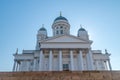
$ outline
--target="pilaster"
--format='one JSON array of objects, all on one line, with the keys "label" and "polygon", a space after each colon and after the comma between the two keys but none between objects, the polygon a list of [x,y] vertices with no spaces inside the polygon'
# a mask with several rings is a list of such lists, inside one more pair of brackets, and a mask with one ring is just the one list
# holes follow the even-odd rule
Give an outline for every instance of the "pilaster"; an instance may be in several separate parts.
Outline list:
[{"label": "pilaster", "polygon": [[110,59],[108,59],[108,63],[110,71],[112,70],[111,63],[110,64]]},{"label": "pilaster", "polygon": [[89,63],[88,67],[89,65],[89,70],[94,70],[93,61],[92,53],[90,49],[88,52],[88,65]]},{"label": "pilaster", "polygon": [[79,50],[79,68],[81,71],[84,70],[83,63],[83,59],[82,52],[83,51]]},{"label": "pilaster", "polygon": [[62,68],[62,50],[59,50],[59,71],[60,71],[64,70]]},{"label": "pilaster", "polygon": [[34,60],[33,69],[33,71],[36,71],[36,64],[37,60],[35,56]]},{"label": "pilaster", "polygon": [[52,71],[52,61],[53,55],[52,54],[52,50],[50,50],[49,55],[49,71]]},{"label": "pilaster", "polygon": [[74,63],[73,54],[73,50],[70,50],[70,59],[71,67],[71,71],[74,71]]},{"label": "pilaster", "polygon": [[42,71],[42,67],[43,59],[42,61],[43,57],[43,51],[41,49],[39,59],[39,71]]}]

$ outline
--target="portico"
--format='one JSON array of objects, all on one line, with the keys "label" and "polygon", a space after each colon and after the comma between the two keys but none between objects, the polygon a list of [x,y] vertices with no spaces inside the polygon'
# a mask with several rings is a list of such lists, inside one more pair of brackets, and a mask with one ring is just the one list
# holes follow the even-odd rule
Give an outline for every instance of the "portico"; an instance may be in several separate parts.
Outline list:
[{"label": "portico", "polygon": [[[89,64],[86,64],[83,62],[83,50],[85,52],[86,49],[41,49],[40,52],[39,61],[40,59],[39,64],[39,68],[40,72],[42,70],[44,71],[43,67],[44,68],[46,68],[46,70],[48,66],[48,72],[49,71],[55,71],[53,70],[61,71],[65,70],[74,71],[78,70],[80,71],[84,70],[84,66],[87,66],[87,68]],[[50,60],[45,62],[49,62],[47,64],[42,66],[41,68],[41,66],[45,61],[46,60]],[[56,66],[57,67],[52,66],[54,65],[52,64],[57,65],[59,66],[58,67]],[[84,56],[87,56],[87,53],[84,53]],[[87,57],[84,57],[85,58],[84,60],[86,60],[85,63],[87,60]],[[54,59],[58,60],[55,62]],[[46,55],[48,59],[44,59],[46,58]],[[36,66],[36,64],[33,65]],[[43,56],[45,57],[40,57]],[[89,63],[88,61],[87,63]],[[54,69],[55,68],[57,69]],[[91,69],[92,71],[92,68]]]}]

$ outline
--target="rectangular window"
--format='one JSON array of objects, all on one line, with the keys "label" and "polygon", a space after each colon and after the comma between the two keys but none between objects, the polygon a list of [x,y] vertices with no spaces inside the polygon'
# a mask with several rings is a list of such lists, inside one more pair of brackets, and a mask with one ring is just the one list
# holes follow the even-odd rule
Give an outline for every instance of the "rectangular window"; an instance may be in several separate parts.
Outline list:
[{"label": "rectangular window", "polygon": [[59,34],[58,30],[57,32],[56,30],[56,34]]},{"label": "rectangular window", "polygon": [[49,56],[47,55],[45,55],[45,58],[49,58]]},{"label": "rectangular window", "polygon": [[69,64],[63,64],[63,70],[69,70]]},{"label": "rectangular window", "polygon": [[55,55],[54,54],[54,58],[57,58],[59,56]]},{"label": "rectangular window", "polygon": [[63,34],[63,30],[61,30],[60,33]]},{"label": "rectangular window", "polygon": [[63,26],[60,26],[60,28],[63,28]]}]

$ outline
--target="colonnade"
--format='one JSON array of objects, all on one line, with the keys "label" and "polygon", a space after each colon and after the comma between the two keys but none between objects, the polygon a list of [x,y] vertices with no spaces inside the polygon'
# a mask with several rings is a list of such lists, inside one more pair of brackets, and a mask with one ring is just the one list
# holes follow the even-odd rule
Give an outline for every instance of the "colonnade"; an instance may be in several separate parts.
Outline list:
[{"label": "colonnade", "polygon": [[[89,52],[85,54],[86,58],[85,56],[86,60],[86,64],[87,68],[85,68],[83,56],[83,51],[81,50],[79,50],[77,55],[78,59],[78,71],[89,70],[95,70],[95,66],[92,64],[94,63],[92,55],[93,55],[91,51],[91,50],[86,51]],[[44,54],[42,48],[39,53],[39,57],[38,55],[37,58],[34,58],[33,61],[31,60],[28,62],[32,61],[33,63],[32,65],[28,65],[26,64],[27,66],[25,67],[29,67],[32,66],[32,69],[30,70],[35,71],[44,71],[43,69],[44,65]],[[69,66],[70,66],[69,70],[71,71],[75,71],[74,58],[74,52],[73,54],[74,49],[70,49],[69,52],[69,63],[70,61]],[[62,71],[64,70],[63,67],[63,51],[61,48],[58,52],[58,71]],[[54,70],[53,67],[53,57],[54,59],[53,55],[53,51],[52,49],[50,50],[49,51],[48,57],[49,55],[48,59],[49,57],[48,62],[48,70],[45,71],[52,71]],[[29,69],[25,70],[27,69],[22,69],[23,67],[19,64],[22,62],[27,61],[25,60],[20,61],[18,60],[14,60],[13,71],[20,71],[20,67],[24,72],[24,70],[26,71],[30,71]],[[107,60],[108,66],[109,66],[109,70],[112,70],[110,62],[110,60]]]},{"label": "colonnade", "polygon": [[[93,61],[92,56],[92,52],[91,54],[89,50],[87,54],[86,53],[87,58],[86,56],[87,60],[87,62],[88,64],[87,63],[88,69],[89,70],[94,70]],[[81,71],[84,70],[83,56],[82,50],[79,50],[78,57],[79,62],[78,60],[79,65],[78,63],[79,69],[77,69]],[[75,66],[74,63],[74,56],[72,48],[69,52],[70,54],[69,53],[70,57],[70,69],[68,70],[73,71],[75,70],[74,67]],[[63,60],[62,53],[63,55],[62,50],[59,50],[58,55],[58,59],[59,57],[58,62],[59,66],[58,64],[59,68],[58,70],[60,71],[63,71],[63,65],[62,58]],[[49,52],[49,58],[48,71],[52,71],[53,70],[52,68],[53,60],[52,62],[53,58],[53,52],[51,49]],[[39,71],[43,71],[42,65],[43,66],[44,65],[43,60],[43,50],[40,50],[40,52],[39,56],[40,54],[39,59]],[[35,67],[35,64],[34,65]]]}]

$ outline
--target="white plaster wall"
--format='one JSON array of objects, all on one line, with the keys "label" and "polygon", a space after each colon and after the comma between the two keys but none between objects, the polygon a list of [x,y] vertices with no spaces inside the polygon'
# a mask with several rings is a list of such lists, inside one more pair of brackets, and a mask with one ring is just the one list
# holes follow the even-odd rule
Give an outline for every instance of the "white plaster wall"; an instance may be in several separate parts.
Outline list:
[{"label": "white plaster wall", "polygon": [[[41,48],[90,48],[90,45],[89,44],[85,44],[73,43],[45,43],[41,45]],[[52,46],[51,47],[51,45],[52,45]]]},{"label": "white plaster wall", "polygon": [[95,63],[96,64],[95,67],[96,70],[105,70],[105,66],[103,61],[99,60],[96,60]]},{"label": "white plaster wall", "polygon": [[74,57],[74,69],[75,71],[79,70],[79,65],[77,57]]},{"label": "white plaster wall", "polygon": [[100,53],[99,54],[95,53],[97,54],[93,54],[93,58],[96,59],[100,59],[105,60],[109,59],[109,55],[104,54]]},{"label": "white plaster wall", "polygon": [[87,70],[87,59],[85,55],[83,58],[83,62],[84,70]]},{"label": "white plaster wall", "polygon": [[37,58],[36,62],[37,60],[36,65],[36,69],[38,72],[39,68],[39,58]]},{"label": "white plaster wall", "polygon": [[19,60],[23,60],[34,59],[33,54],[17,54],[19,55],[14,55],[15,57],[15,59]]},{"label": "white plaster wall", "polygon": [[74,43],[78,42],[83,43],[81,42],[86,43],[88,43],[88,41],[85,41],[77,37],[73,36],[63,35],[65,36],[59,36],[54,38],[50,40],[45,41],[48,42],[68,42],[66,43],[70,42],[74,42]]},{"label": "white plaster wall", "polygon": [[59,57],[53,59],[53,71],[58,71],[59,69],[59,62],[58,58]]},{"label": "white plaster wall", "polygon": [[30,61],[22,61],[21,64],[21,69],[20,67],[21,71],[29,71],[30,69]]},{"label": "white plaster wall", "polygon": [[20,65],[21,68],[20,68],[22,72],[23,71],[26,71],[26,61],[22,61],[21,63],[21,67]]},{"label": "white plaster wall", "polygon": [[45,58],[44,60],[44,64],[42,65],[44,65],[44,69],[42,70],[47,71],[49,70],[49,58]]}]

